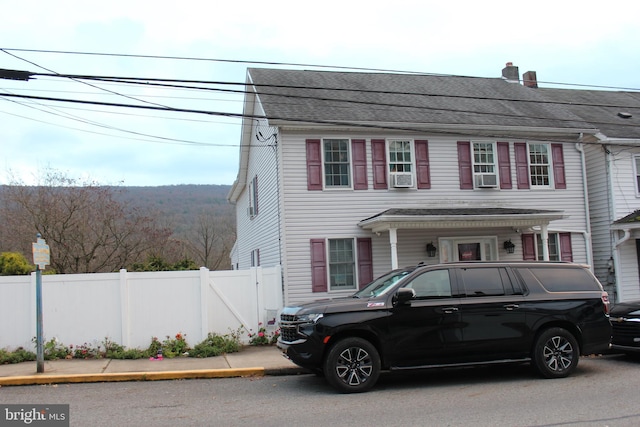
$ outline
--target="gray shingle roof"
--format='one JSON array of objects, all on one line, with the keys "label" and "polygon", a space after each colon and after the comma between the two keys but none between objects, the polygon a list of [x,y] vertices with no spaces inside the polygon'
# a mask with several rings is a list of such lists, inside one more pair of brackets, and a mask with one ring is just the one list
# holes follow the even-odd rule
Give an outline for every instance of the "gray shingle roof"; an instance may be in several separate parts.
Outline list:
[{"label": "gray shingle roof", "polygon": [[546,101],[538,91],[500,78],[485,78],[427,75],[348,72],[305,71],[251,68],[249,74],[267,116],[274,119],[317,120],[374,123],[378,122],[404,124],[410,123],[460,125],[535,127],[571,129],[583,129],[591,127],[580,118],[567,109]]},{"label": "gray shingle roof", "polygon": [[[582,118],[610,138],[627,138],[640,139],[640,92],[629,92],[594,90],[550,89],[537,89],[545,99],[565,103],[564,107]],[[632,118],[623,118],[617,115],[621,112],[631,113]]]}]

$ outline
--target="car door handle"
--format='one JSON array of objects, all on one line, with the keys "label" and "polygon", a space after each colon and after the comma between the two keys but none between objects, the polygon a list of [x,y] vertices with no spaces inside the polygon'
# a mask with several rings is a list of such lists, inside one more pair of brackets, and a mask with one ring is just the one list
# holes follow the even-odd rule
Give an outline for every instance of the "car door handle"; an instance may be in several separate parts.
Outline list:
[{"label": "car door handle", "polygon": [[520,308],[518,304],[508,304],[504,306],[508,311],[512,311],[512,310]]},{"label": "car door handle", "polygon": [[442,311],[447,314],[450,314],[458,311],[458,308],[456,307],[444,307],[446,308],[442,308]]}]

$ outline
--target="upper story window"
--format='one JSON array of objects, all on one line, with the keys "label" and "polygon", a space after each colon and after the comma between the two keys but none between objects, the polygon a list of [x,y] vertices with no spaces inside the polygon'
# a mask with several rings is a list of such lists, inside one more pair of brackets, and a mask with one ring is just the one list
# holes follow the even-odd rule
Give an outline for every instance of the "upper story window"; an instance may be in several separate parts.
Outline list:
[{"label": "upper story window", "polygon": [[497,187],[498,183],[497,173],[497,160],[495,144],[490,142],[473,142],[473,167],[475,188]]},{"label": "upper story window", "polygon": [[351,187],[351,176],[350,171],[351,167],[349,147],[349,139],[323,139],[324,168],[324,181],[326,187]]},{"label": "upper story window", "polygon": [[636,181],[636,193],[640,195],[640,156],[634,156],[635,173]]},{"label": "upper story window", "polygon": [[414,187],[414,164],[413,145],[411,140],[390,140],[388,144],[388,164],[389,168],[391,185],[394,187]]},{"label": "upper story window", "polygon": [[248,210],[248,214],[251,218],[255,217],[258,213],[258,179],[257,174],[249,184],[249,191],[248,189],[249,197]]},{"label": "upper story window", "polygon": [[552,179],[551,172],[552,174],[550,150],[548,144],[535,144],[531,143],[528,145],[529,159],[529,168],[531,184],[533,186],[542,186],[549,187]]}]

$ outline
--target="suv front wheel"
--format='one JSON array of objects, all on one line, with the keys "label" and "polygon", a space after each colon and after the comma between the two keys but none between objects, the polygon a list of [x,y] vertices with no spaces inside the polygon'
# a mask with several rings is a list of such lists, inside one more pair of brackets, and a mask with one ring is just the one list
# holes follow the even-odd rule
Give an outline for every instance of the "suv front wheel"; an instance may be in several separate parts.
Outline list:
[{"label": "suv front wheel", "polygon": [[350,393],[363,392],[369,390],[376,382],[379,376],[381,367],[380,358],[377,350],[370,342],[364,339],[356,337],[349,337],[341,340],[334,344],[327,356],[324,363],[324,372],[326,380],[334,387],[341,392],[346,393]]},{"label": "suv front wheel", "polygon": [[533,353],[533,362],[534,366],[541,376],[548,378],[560,378],[568,376],[577,366],[579,359],[579,349],[577,341],[573,335],[568,331],[562,328],[555,327],[548,329],[541,333],[534,344]]}]

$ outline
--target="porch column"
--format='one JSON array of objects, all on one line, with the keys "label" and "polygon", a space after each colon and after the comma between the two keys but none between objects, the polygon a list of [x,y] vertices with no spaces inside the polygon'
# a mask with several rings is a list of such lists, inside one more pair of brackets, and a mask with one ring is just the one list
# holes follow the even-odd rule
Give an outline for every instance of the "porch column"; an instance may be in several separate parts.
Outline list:
[{"label": "porch column", "polygon": [[397,244],[397,229],[393,228],[389,228],[389,238],[391,249],[391,269],[397,269],[398,267]]},{"label": "porch column", "polygon": [[542,249],[543,253],[543,260],[545,261],[549,261],[549,257],[548,238],[548,225],[544,224],[546,225],[542,225],[541,230]]}]

